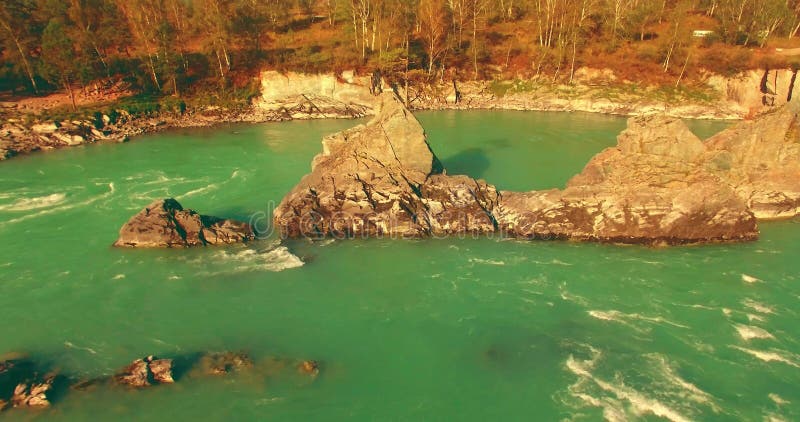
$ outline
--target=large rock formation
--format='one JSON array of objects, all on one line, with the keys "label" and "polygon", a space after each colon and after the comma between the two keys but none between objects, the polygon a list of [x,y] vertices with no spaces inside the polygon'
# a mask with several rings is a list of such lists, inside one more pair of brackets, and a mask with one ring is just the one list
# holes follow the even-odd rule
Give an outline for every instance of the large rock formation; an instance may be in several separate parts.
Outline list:
[{"label": "large rock formation", "polygon": [[628,127],[619,137],[617,146],[605,150],[594,157],[580,174],[570,180],[565,190],[520,193],[502,192],[502,200],[494,212],[502,230],[520,236],[539,238],[563,238],[627,242],[650,242],[683,243],[720,240],[744,240],[757,238],[756,220],[745,204],[723,180],[706,170],[704,160],[705,148],[701,140],[691,133],[682,121],[661,116],[646,116],[629,119]]},{"label": "large rock formation", "polygon": [[186,210],[174,199],[170,198],[153,202],[133,217],[120,229],[119,237],[113,246],[124,247],[183,247],[227,244],[247,241],[254,239],[253,228],[248,224],[236,221],[201,215],[192,210]]},{"label": "large rock formation", "polygon": [[[717,144],[731,145],[721,135],[707,146],[688,130],[680,120],[651,116],[631,119],[627,130],[620,135],[619,144],[600,153],[562,190],[524,192],[498,192],[493,185],[464,176],[447,176],[426,141],[423,130],[414,117],[390,94],[382,94],[379,114],[370,122],[323,139],[323,152],[314,159],[311,172],[284,198],[274,213],[275,224],[284,236],[416,236],[498,232],[519,237],[610,241],[630,243],[683,243],[756,239],[758,235],[756,218],[747,206],[755,202],[741,198],[740,189],[732,185],[733,176],[710,164],[720,162],[724,149]],[[797,150],[787,145],[780,150],[790,161]]]}]

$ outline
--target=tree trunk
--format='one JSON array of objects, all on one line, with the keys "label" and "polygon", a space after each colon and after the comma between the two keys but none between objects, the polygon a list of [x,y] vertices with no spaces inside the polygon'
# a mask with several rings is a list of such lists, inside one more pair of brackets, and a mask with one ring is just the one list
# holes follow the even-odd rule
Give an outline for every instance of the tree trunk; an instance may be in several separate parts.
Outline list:
[{"label": "tree trunk", "polygon": [[74,112],[78,111],[77,110],[76,102],[74,92],[72,88],[70,83],[69,78],[65,77],[64,79],[63,77],[63,83],[69,94],[71,100],[72,110]]},{"label": "tree trunk", "polygon": [[28,61],[24,51],[18,39],[7,22],[4,20],[0,21],[2,25],[13,39],[19,53],[25,70],[31,82],[34,91],[37,95],[39,92],[38,87],[35,80],[30,64]]}]

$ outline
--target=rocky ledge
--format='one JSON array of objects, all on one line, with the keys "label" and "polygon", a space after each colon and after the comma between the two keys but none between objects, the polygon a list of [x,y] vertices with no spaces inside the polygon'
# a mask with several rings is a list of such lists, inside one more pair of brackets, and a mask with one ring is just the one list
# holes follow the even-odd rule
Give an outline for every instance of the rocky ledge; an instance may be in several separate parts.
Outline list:
[{"label": "rocky ledge", "polygon": [[185,210],[175,199],[169,198],[151,203],[122,226],[119,233],[119,237],[113,245],[119,247],[187,247],[237,243],[252,240],[255,236],[252,228],[249,224],[237,221],[202,215],[192,210]]},{"label": "rocky ledge", "polygon": [[383,93],[379,112],[371,122],[324,138],[323,152],[314,158],[311,171],[282,201],[274,213],[275,225],[285,237],[366,236],[415,237],[464,233],[495,233],[526,238],[592,240],[628,243],[665,244],[750,240],[758,238],[757,218],[791,217],[798,214],[800,193],[798,105],[791,103],[752,122],[744,122],[704,142],[691,133],[682,121],[661,115],[630,118],[627,129],[618,137],[618,145],[594,156],[581,173],[572,178],[565,189],[525,192],[500,191],[483,180],[447,175],[427,143],[422,126],[392,94]]}]

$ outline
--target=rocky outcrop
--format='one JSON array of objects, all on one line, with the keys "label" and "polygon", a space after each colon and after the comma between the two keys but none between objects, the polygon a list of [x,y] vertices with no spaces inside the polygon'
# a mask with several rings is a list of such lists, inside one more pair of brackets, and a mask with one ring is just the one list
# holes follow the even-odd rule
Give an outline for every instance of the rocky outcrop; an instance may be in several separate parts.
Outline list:
[{"label": "rocky outcrop", "polygon": [[407,237],[469,233],[499,233],[528,238],[549,238],[637,243],[685,243],[755,239],[758,235],[756,219],[747,204],[723,177],[708,168],[708,148],[679,120],[660,116],[632,118],[627,130],[620,135],[618,145],[601,152],[562,190],[523,192],[499,192],[491,184],[464,176],[447,176],[427,143],[421,126],[392,94],[383,94],[379,114],[370,122],[323,139],[323,152],[313,159],[312,170],[284,199],[275,211],[275,224],[284,236],[392,236]]},{"label": "rocky outcrop", "polygon": [[340,74],[305,74],[292,72],[282,73],[275,71],[266,71],[261,73],[261,96],[254,104],[256,114],[275,115],[287,119],[344,118],[362,117],[373,113],[377,104],[376,97],[369,91],[370,81],[368,77],[358,77],[351,71]]},{"label": "rocky outcrop", "polygon": [[704,163],[705,149],[703,142],[690,132],[682,121],[662,116],[649,116],[629,119],[628,127],[620,136],[616,147],[607,149],[594,157],[580,174],[570,180],[565,190],[520,193],[501,192],[502,200],[494,212],[502,231],[530,238],[559,238],[636,243],[691,243],[695,242],[756,239],[758,235],[756,220],[745,204],[724,181],[707,170]]},{"label": "rocky outcrop", "polygon": [[149,356],[143,359],[137,359],[113,376],[114,382],[121,385],[138,388],[148,387],[160,384],[169,384],[174,383],[172,371],[173,363],[172,359],[159,359],[152,356]]},{"label": "rocky outcrop", "polygon": [[417,236],[425,233],[424,221],[416,211],[421,208],[421,189],[428,176],[439,171],[442,167],[426,142],[423,129],[411,113],[389,93],[381,95],[381,113],[368,123],[327,137],[323,141],[323,152],[314,158],[311,172],[284,198],[275,211],[275,221],[282,232],[290,236],[316,236],[385,235]]},{"label": "rocky outcrop", "polygon": [[228,244],[248,241],[254,239],[253,229],[249,224],[236,221],[201,215],[192,210],[186,210],[174,199],[170,198],[153,202],[133,217],[120,229],[119,237],[113,246],[124,247],[184,247]]}]

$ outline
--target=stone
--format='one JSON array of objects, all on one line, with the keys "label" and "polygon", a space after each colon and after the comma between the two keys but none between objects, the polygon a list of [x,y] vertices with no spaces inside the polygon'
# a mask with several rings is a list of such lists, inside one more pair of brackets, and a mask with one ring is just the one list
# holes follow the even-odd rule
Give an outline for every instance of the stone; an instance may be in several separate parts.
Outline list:
[{"label": "stone", "polygon": [[246,223],[214,217],[201,215],[192,210],[185,210],[175,199],[169,198],[155,201],[133,217],[120,229],[119,237],[113,246],[124,247],[184,247],[229,244],[249,241],[255,238],[252,227]]},{"label": "stone", "polygon": [[129,365],[124,368],[112,377],[115,383],[136,388],[142,388],[160,384],[174,383],[172,372],[173,362],[171,359],[159,359],[153,356],[149,356],[143,359],[136,359]]},{"label": "stone", "polygon": [[11,401],[14,407],[29,407],[38,408],[49,407],[51,403],[48,398],[47,393],[51,391],[55,380],[55,376],[51,376],[40,382],[35,381],[27,383],[22,383],[18,384],[14,391]]},{"label": "stone", "polygon": [[148,363],[143,359],[137,359],[113,377],[114,381],[119,384],[137,388],[148,387],[152,385],[149,378]]}]

